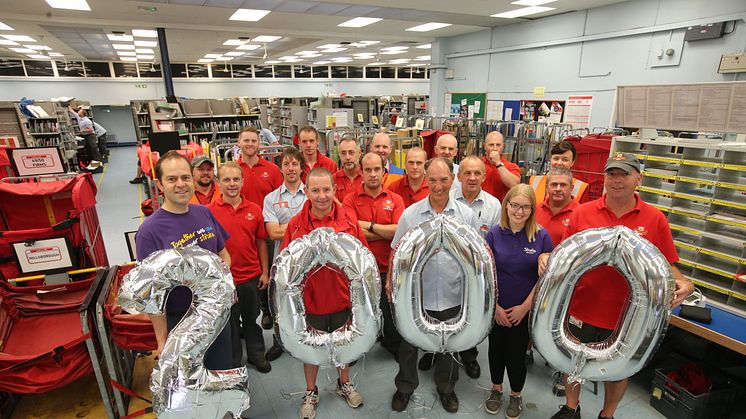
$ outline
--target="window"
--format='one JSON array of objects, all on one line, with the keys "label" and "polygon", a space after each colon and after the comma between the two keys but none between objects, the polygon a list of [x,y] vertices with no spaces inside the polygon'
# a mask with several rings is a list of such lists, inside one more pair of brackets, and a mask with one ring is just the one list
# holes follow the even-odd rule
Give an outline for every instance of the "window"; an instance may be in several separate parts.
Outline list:
[{"label": "window", "polygon": [[25,76],[24,68],[23,67],[23,63],[21,60],[5,59],[0,59],[0,76]]},{"label": "window", "polygon": [[53,77],[54,73],[51,61],[47,60],[42,61],[24,60],[24,62],[26,69],[27,75],[30,76]]},{"label": "window", "polygon": [[137,63],[131,62],[115,62],[113,64],[115,77],[120,78],[138,78],[137,69]]},{"label": "window", "polygon": [[[246,65],[232,64],[231,66],[232,70],[232,74],[233,78],[252,78],[252,65]],[[214,67],[213,70],[214,72]]]},{"label": "window", "polygon": [[297,65],[294,65],[294,77],[297,78],[311,78],[312,71],[311,70],[311,66],[299,64],[295,64]]},{"label": "window", "polygon": [[142,78],[161,78],[162,74],[160,64],[152,63],[153,64],[145,63],[138,63],[139,76]]},{"label": "window", "polygon": [[363,78],[363,67],[357,67],[349,66],[348,69],[348,78]]},{"label": "window", "polygon": [[312,68],[313,78],[329,78],[329,67],[327,66],[315,66]]},{"label": "window", "polygon": [[231,78],[232,72],[232,64],[222,63],[224,64],[211,64],[211,70],[212,78]]},{"label": "window", "polygon": [[208,78],[208,69],[206,64],[187,64],[187,70],[189,78]]},{"label": "window", "polygon": [[108,62],[85,62],[84,65],[85,67],[86,77],[105,77],[107,78],[112,77],[110,67]]},{"label": "window", "polygon": [[398,67],[397,70],[397,78],[402,79],[410,79],[411,77],[411,72],[412,68],[410,67]]},{"label": "window", "polygon": [[365,67],[365,77],[368,78],[380,78],[381,76],[381,68],[376,66],[374,67]]},{"label": "window", "polygon": [[84,77],[84,69],[83,62],[79,61],[55,61],[58,72],[59,77]]},{"label": "window", "polygon": [[345,66],[331,66],[331,78],[347,78],[347,67]]},{"label": "window", "polygon": [[292,78],[292,67],[289,65],[275,65],[274,68],[274,77],[277,78]]},{"label": "window", "polygon": [[175,78],[186,78],[187,76],[187,72],[186,65],[184,64],[172,64],[174,63],[170,64],[171,68],[172,77]]},{"label": "window", "polygon": [[381,78],[395,78],[396,71],[396,67],[382,67],[380,68],[381,72]]},{"label": "window", "polygon": [[254,68],[254,74],[255,78],[272,78],[273,73],[272,70],[272,66],[270,65],[255,65]]}]

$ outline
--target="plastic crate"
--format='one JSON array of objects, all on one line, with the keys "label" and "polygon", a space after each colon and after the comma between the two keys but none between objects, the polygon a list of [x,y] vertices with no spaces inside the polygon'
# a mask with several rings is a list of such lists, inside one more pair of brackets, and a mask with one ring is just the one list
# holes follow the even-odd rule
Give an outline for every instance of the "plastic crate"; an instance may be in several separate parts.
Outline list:
[{"label": "plastic crate", "polygon": [[716,370],[706,369],[706,372],[713,382],[712,390],[708,393],[696,396],[692,394],[665,376],[670,372],[679,368],[677,367],[656,369],[650,401],[651,406],[670,419],[678,419],[723,418],[728,417],[734,401],[741,390],[740,386],[735,382]]}]

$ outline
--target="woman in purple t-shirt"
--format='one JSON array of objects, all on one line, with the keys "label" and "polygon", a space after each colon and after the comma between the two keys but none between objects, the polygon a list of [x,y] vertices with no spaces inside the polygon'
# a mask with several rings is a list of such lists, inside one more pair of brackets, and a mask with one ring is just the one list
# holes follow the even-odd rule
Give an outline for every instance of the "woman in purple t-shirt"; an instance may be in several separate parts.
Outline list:
[{"label": "woman in purple t-shirt", "polygon": [[511,389],[509,405],[506,411],[506,418],[518,418],[522,413],[522,398],[521,393],[526,378],[525,351],[529,341],[528,314],[531,308],[535,286],[538,280],[538,259],[541,254],[552,252],[553,246],[549,234],[536,223],[535,215],[536,205],[534,190],[528,185],[520,183],[509,190],[502,202],[500,222],[489,231],[485,238],[495,257],[498,287],[498,303],[495,316],[496,323],[490,332],[488,356],[493,387],[490,395],[486,401],[485,408],[488,413],[495,414],[499,411],[502,403],[503,383],[504,372],[507,371]]}]

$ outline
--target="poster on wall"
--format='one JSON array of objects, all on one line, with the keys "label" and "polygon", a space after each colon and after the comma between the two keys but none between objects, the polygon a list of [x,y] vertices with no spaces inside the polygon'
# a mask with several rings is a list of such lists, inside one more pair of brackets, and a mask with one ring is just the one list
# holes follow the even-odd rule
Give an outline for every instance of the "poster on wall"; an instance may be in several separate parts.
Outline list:
[{"label": "poster on wall", "polygon": [[520,105],[520,112],[521,120],[529,122],[531,121],[548,123],[549,124],[558,123],[562,120],[562,116],[564,112],[565,105],[565,101],[547,100],[523,100]]},{"label": "poster on wall", "polygon": [[8,150],[13,167],[16,173],[20,176],[30,176],[65,173],[65,169],[59,147],[32,147],[30,148],[9,148]]},{"label": "poster on wall", "polygon": [[504,105],[503,101],[493,100],[488,100],[486,106],[487,106],[485,119],[490,121],[501,120],[502,118]]},{"label": "poster on wall", "polygon": [[590,128],[590,119],[593,97],[589,95],[583,96],[569,96],[566,105],[565,114],[563,122],[571,124],[574,129],[585,128]]},{"label": "poster on wall", "polygon": [[449,112],[451,116],[458,116],[464,118],[485,118],[486,100],[486,93],[449,93],[446,97],[450,94],[451,102],[446,102],[446,106],[449,106]]}]

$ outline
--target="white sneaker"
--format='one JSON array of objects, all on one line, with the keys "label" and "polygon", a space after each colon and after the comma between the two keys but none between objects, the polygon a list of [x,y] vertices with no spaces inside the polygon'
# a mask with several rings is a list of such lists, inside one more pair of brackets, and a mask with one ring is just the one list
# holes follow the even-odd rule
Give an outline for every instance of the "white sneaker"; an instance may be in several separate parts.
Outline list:
[{"label": "white sneaker", "polygon": [[316,416],[316,409],[315,407],[318,402],[319,397],[318,394],[318,387],[312,391],[306,391],[303,400],[299,413],[301,419],[314,419]]},{"label": "white sneaker", "polygon": [[101,167],[102,165],[103,164],[99,161],[94,160],[90,161],[88,166],[84,169],[89,170],[95,170]]},{"label": "white sneaker", "polygon": [[340,386],[338,380],[338,384],[336,394],[344,399],[350,407],[355,408],[360,407],[363,403],[363,399],[360,393],[356,391],[353,384],[350,381]]}]

